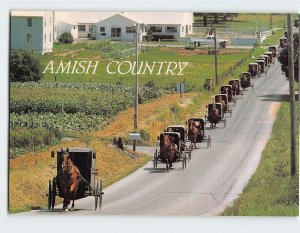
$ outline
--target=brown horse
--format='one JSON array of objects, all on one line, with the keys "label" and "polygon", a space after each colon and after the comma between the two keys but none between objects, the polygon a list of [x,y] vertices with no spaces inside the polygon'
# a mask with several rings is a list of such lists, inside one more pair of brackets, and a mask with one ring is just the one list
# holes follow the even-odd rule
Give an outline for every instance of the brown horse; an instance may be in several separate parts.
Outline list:
[{"label": "brown horse", "polygon": [[73,163],[70,157],[69,151],[68,147],[66,151],[61,150],[63,154],[62,155],[62,162],[61,169],[57,176],[57,183],[59,191],[59,192],[64,199],[63,204],[63,209],[64,211],[68,211],[68,204],[69,206],[71,200],[73,201],[72,204],[71,210],[74,210],[74,202],[75,198],[79,185],[81,176],[79,170]]},{"label": "brown horse", "polygon": [[208,116],[208,119],[211,124],[211,127],[212,129],[216,128],[216,124],[221,120],[221,117],[219,111],[216,107],[215,105],[214,105],[212,110],[210,112]]},{"label": "brown horse", "polygon": [[174,145],[171,140],[170,141],[169,135],[163,135],[162,142],[162,147],[163,145],[161,156],[161,161],[165,163],[166,163],[166,167],[167,171],[170,171],[170,169],[172,166],[172,162],[173,162],[175,157],[177,153],[177,151]]},{"label": "brown horse", "polygon": [[194,123],[194,120],[189,119],[188,122],[188,137],[190,141],[191,139],[192,146],[194,143],[193,149],[196,148],[197,138],[198,134],[198,130]]},{"label": "brown horse", "polygon": [[216,102],[221,104],[222,106],[222,111],[225,113],[227,109],[226,103],[225,102],[222,98],[221,96],[218,96],[216,100]]},{"label": "brown horse", "polygon": [[236,99],[236,95],[238,94],[238,89],[239,89],[238,85],[236,81],[235,80],[232,84],[232,98],[235,99]]}]

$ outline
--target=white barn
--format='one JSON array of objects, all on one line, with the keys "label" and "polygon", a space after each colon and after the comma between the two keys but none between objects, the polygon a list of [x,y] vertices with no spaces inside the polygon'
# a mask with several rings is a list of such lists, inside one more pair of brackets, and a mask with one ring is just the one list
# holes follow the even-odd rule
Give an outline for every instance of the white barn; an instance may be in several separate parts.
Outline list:
[{"label": "white barn", "polygon": [[96,39],[105,39],[125,41],[134,41],[135,26],[138,22],[138,24],[142,25],[138,33],[142,36],[151,35],[154,40],[172,40],[176,41],[185,40],[185,38],[188,34],[192,34],[193,17],[193,13],[179,12],[135,12],[125,13],[121,12],[107,18],[96,23]]},{"label": "white barn", "polygon": [[99,40],[104,39],[108,39],[116,41],[134,41],[135,39],[136,25],[139,24],[141,25],[138,32],[141,36],[146,35],[145,25],[142,25],[142,21],[139,20],[130,15],[122,13],[118,13],[97,23],[96,24],[96,39]]},{"label": "white barn", "polygon": [[53,47],[54,33],[53,34],[54,28],[54,16],[52,11],[47,11],[43,12],[39,11],[11,11],[10,30],[10,49],[33,49],[36,53],[43,54],[47,52],[52,52]]}]

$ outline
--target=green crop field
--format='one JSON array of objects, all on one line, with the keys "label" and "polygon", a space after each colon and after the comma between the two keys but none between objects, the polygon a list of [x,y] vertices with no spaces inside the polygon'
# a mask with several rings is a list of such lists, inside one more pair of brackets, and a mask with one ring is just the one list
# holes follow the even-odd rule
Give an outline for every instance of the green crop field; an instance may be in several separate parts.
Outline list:
[{"label": "green crop field", "polygon": [[[27,150],[32,150],[55,143],[63,137],[71,136],[88,131],[92,131],[100,129],[110,122],[117,113],[132,106],[134,102],[134,89],[123,85],[83,83],[55,83],[43,82],[39,83],[29,82],[27,83],[11,83],[10,90],[10,156],[14,157]],[[147,86],[140,87],[139,104],[172,92],[159,89],[152,83],[148,83]]]}]

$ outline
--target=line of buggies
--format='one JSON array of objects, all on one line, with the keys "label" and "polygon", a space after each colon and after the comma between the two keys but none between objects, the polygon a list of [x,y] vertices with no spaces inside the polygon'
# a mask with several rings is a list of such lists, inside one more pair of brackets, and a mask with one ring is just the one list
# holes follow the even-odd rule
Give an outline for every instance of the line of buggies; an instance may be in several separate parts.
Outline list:
[{"label": "line of buggies", "polygon": [[158,147],[154,153],[153,164],[153,168],[157,168],[158,163],[165,163],[168,172],[172,166],[172,163],[177,162],[182,162],[182,169],[186,168],[187,164],[187,161],[191,160],[191,151],[196,147],[196,143],[206,143],[207,148],[211,147],[211,135],[206,133],[206,120],[203,118],[191,118],[187,120],[186,125],[169,125],[157,138],[159,142]]},{"label": "line of buggies", "polygon": [[[251,79],[255,77],[260,77],[263,73],[266,74],[269,68],[275,61],[277,54],[277,50],[276,46],[269,46],[267,52],[257,58],[256,62],[253,62],[248,65],[248,71],[240,74],[239,79],[233,79],[228,82],[228,85],[222,85],[220,89],[220,94],[215,96],[213,102],[207,106],[208,112],[206,119],[211,124],[211,128],[215,128],[218,123],[223,123],[224,127],[226,127],[226,117],[228,113],[231,118],[232,112],[232,106],[234,106],[236,102],[237,96],[240,95],[243,97],[244,92],[249,88],[254,89],[254,84]],[[230,104],[231,101],[234,104]]]},{"label": "line of buggies", "polygon": [[275,59],[277,56],[277,50],[276,46],[269,46],[267,51],[262,55],[257,58],[255,62],[250,63],[248,67],[248,71],[250,75],[253,79],[255,77],[259,77],[263,74],[267,74],[267,72],[271,65],[274,64],[275,60]]},{"label": "line of buggies", "polygon": [[248,67],[248,71],[241,73],[239,79],[233,79],[229,81],[227,85],[222,85],[220,89],[220,93],[214,96],[213,103],[207,105],[207,115],[203,118],[189,118],[185,125],[169,125],[158,137],[159,145],[154,154],[153,163],[153,167],[157,168],[159,162],[165,163],[168,172],[172,166],[172,162],[182,161],[182,169],[186,168],[187,161],[191,159],[191,152],[194,147],[196,147],[196,143],[207,142],[207,148],[211,147],[211,135],[206,133],[206,122],[210,123],[210,128],[212,129],[216,128],[219,123],[226,127],[226,118],[232,116],[233,109],[231,108],[236,104],[237,96],[241,95],[243,99],[244,92],[249,88],[254,89],[254,85],[251,79],[257,76],[261,76],[262,73],[266,73],[270,65],[274,62],[276,55],[276,46],[270,46],[268,51],[258,58],[255,63],[250,63]]}]

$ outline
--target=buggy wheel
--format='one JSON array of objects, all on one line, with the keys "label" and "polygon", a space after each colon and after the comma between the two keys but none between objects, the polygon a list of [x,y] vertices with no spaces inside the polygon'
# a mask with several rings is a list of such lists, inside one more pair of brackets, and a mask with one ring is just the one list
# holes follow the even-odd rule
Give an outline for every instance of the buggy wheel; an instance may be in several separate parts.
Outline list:
[{"label": "buggy wheel", "polygon": [[154,154],[153,163],[153,168],[157,168],[157,156],[158,158],[157,153],[157,148]]},{"label": "buggy wheel", "polygon": [[210,146],[210,135],[207,135],[207,140],[206,138],[207,142],[207,150]]},{"label": "buggy wheel", "polygon": [[47,193],[48,199],[48,210],[50,210],[52,205],[52,185],[51,180],[49,180],[48,185],[48,195]]},{"label": "buggy wheel", "polygon": [[56,182],[55,178],[53,178],[52,183],[52,196],[51,209],[54,209],[55,204],[56,190]]},{"label": "buggy wheel", "polygon": [[97,181],[96,186],[94,189],[95,204],[95,210],[97,210],[98,201],[99,187],[99,181]]},{"label": "buggy wheel", "polygon": [[102,178],[100,179],[99,194],[99,207],[100,211],[102,207],[102,195],[104,194],[103,191]]},{"label": "buggy wheel", "polygon": [[186,169],[186,163],[187,159],[186,154],[183,156],[182,157],[182,169],[183,171],[185,167]]}]

